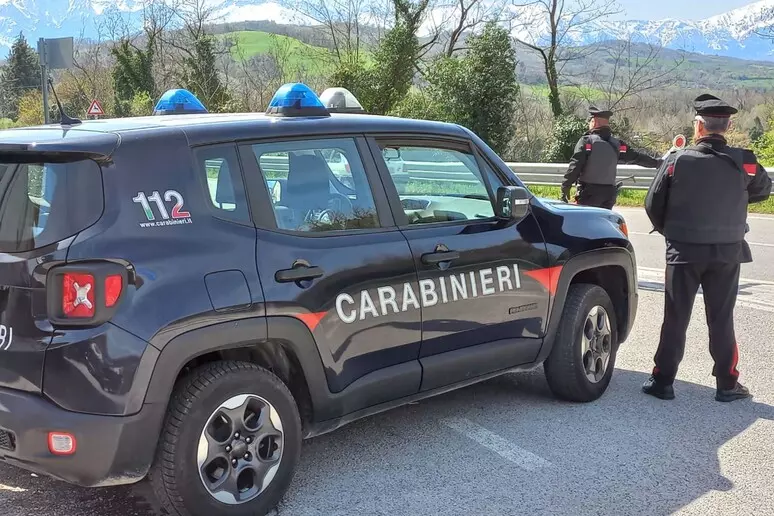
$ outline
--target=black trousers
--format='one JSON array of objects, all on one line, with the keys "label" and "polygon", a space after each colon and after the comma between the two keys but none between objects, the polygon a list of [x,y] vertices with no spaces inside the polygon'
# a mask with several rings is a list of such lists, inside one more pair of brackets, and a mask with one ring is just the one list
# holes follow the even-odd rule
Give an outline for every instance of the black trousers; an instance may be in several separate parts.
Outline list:
[{"label": "black trousers", "polygon": [[654,359],[655,363],[653,374],[659,382],[671,384],[674,380],[684,355],[686,334],[698,288],[702,286],[707,322],[709,329],[709,349],[714,362],[713,374],[716,378],[717,388],[728,389],[735,387],[739,374],[737,369],[738,357],[738,349],[734,329],[733,312],[736,301],[740,271],[740,265],[736,263],[690,263],[688,264],[668,264],[666,268],[664,320],[662,326],[659,345]]},{"label": "black trousers", "polygon": [[579,205],[591,206],[609,209],[612,209],[617,199],[617,188],[613,185],[608,185],[581,183],[578,188],[576,200]]}]

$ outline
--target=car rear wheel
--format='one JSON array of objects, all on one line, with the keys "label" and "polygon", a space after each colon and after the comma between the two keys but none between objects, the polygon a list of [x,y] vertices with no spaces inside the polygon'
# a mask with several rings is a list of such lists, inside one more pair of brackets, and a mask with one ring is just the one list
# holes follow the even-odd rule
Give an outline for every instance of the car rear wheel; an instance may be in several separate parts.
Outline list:
[{"label": "car rear wheel", "polygon": [[254,364],[245,362],[216,362],[196,369],[178,385],[173,395],[150,478],[161,505],[170,514],[182,516],[210,516],[215,514],[227,516],[264,515],[278,503],[291,482],[300,454],[302,432],[299,414],[294,399],[284,383],[271,373]]},{"label": "car rear wheel", "polygon": [[570,287],[552,350],[544,365],[545,374],[551,391],[559,398],[570,401],[589,402],[598,399],[607,389],[613,373],[618,346],[617,327],[614,308],[607,292],[597,285],[583,284],[575,284]]}]

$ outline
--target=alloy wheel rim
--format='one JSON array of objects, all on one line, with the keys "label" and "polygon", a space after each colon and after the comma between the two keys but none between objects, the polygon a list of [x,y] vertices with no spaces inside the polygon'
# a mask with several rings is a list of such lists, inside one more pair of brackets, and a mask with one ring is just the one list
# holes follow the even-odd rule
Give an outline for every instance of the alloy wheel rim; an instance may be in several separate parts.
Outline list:
[{"label": "alloy wheel rim", "polygon": [[220,502],[230,505],[239,505],[255,499],[268,487],[279,469],[284,449],[284,433],[281,418],[271,403],[258,395],[242,394],[227,399],[210,415],[200,435],[197,452],[197,466],[201,482],[210,495]]},{"label": "alloy wheel rim", "polygon": [[597,305],[590,310],[584,323],[581,340],[581,355],[586,378],[593,384],[599,383],[604,377],[608,368],[612,351],[612,336],[609,315],[603,307]]}]

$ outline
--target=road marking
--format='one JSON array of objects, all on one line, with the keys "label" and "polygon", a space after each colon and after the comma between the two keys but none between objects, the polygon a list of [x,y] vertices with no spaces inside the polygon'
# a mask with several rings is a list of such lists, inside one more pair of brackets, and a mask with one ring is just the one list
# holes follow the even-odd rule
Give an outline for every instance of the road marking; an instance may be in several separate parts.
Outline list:
[{"label": "road marking", "polygon": [[2,484],[0,484],[0,490],[4,491],[17,492],[25,492],[28,490],[27,489],[16,487],[9,486]]},{"label": "road marking", "polygon": [[[764,285],[769,285],[774,286],[774,281],[763,280],[759,279],[743,278],[740,277],[739,283],[754,283]],[[662,279],[665,272],[665,268],[658,268],[639,266],[638,264],[637,269],[639,271],[648,272],[660,274]]]},{"label": "road marking", "polygon": [[[768,288],[774,286],[774,282],[769,281],[740,278],[739,286],[740,288],[740,293],[737,297],[736,307],[740,307],[754,309],[774,313],[774,289]],[[644,267],[638,267],[638,285],[640,289],[645,290],[664,292],[664,270],[660,269]],[[697,296],[704,296],[700,286]]]},{"label": "road marking", "polygon": [[551,463],[540,457],[522,448],[479,425],[465,418],[446,418],[442,420],[442,423],[486,448],[494,452],[525,470],[532,471],[546,467],[551,466]]},{"label": "road marking", "polygon": [[[629,231],[629,234],[633,235],[662,237],[659,233],[655,233],[651,234],[652,233],[643,232]],[[755,246],[770,247],[774,247],[774,244],[769,243],[748,242],[748,245]]]}]

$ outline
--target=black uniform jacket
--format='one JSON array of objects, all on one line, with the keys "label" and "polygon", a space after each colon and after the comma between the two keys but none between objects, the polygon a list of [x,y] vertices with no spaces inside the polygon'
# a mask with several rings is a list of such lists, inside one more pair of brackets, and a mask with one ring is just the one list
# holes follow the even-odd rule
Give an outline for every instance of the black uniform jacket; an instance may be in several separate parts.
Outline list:
[{"label": "black uniform jacket", "polygon": [[[749,179],[747,186],[747,203],[754,203],[766,200],[771,193],[772,182],[767,172],[758,162],[753,152],[748,150],[729,147],[722,136],[712,136],[698,140],[695,145],[669,154],[659,169],[646,197],[645,204],[646,211],[655,231],[663,234],[667,223],[670,189],[677,160],[685,153],[708,152],[716,152],[739,159],[740,174],[744,173]],[[752,261],[751,253],[748,245],[742,237],[736,242],[711,243],[685,242],[667,238],[667,248],[666,255],[667,263],[673,264],[703,262],[719,262],[742,263]],[[713,199],[719,199],[730,192],[712,190],[719,189],[709,184],[696,185],[695,201],[711,208],[713,204]],[[696,221],[697,229],[702,223],[713,224],[711,220]],[[726,161],[729,165],[729,170],[734,174],[732,162]],[[717,155],[711,159],[726,160],[723,156]],[[720,217],[724,214],[713,214]],[[707,219],[713,218],[708,215]]]},{"label": "black uniform jacket", "polygon": [[[601,128],[592,130],[586,133],[577,143],[562,184],[562,191],[567,192],[578,181],[583,182],[583,171],[588,159],[588,153],[587,146],[588,140],[587,135],[596,134],[608,141],[612,135],[612,130],[608,127]],[[621,141],[621,149],[618,162],[622,164],[634,164],[649,168],[658,168],[661,164],[661,160],[640,152],[632,148],[625,142]]]}]

